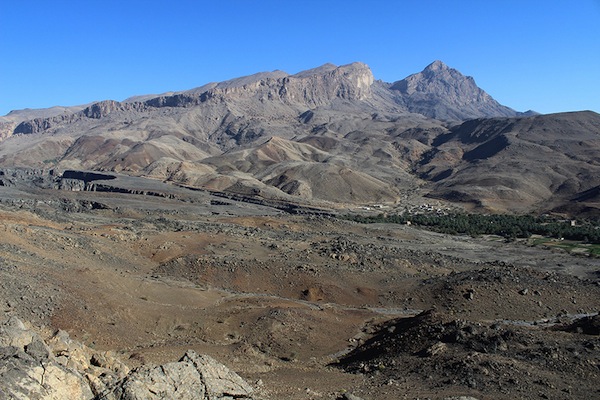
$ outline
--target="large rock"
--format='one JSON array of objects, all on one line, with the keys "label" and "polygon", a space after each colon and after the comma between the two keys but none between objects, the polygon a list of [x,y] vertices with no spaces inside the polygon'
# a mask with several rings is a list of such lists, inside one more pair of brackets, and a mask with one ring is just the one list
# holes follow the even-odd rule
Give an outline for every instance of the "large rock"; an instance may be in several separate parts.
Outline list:
[{"label": "large rock", "polygon": [[23,322],[13,316],[12,318],[0,325],[0,399],[92,399],[94,395],[86,379],[76,370],[60,364],[53,356],[51,350],[35,331],[27,328]]},{"label": "large rock", "polygon": [[210,357],[189,350],[180,361],[157,366],[145,365],[132,371],[111,352],[98,352],[70,338],[66,332],[58,331],[45,342],[40,335],[16,317],[0,322],[0,400],[9,399],[131,400],[140,399],[185,399],[206,400],[251,399],[253,390],[243,379]]},{"label": "large rock", "polygon": [[202,400],[251,399],[252,389],[243,379],[209,356],[197,354],[193,351],[188,351],[180,361],[159,366],[142,366],[133,371],[110,393],[102,397],[103,400],[131,400],[154,399],[193,399]]}]

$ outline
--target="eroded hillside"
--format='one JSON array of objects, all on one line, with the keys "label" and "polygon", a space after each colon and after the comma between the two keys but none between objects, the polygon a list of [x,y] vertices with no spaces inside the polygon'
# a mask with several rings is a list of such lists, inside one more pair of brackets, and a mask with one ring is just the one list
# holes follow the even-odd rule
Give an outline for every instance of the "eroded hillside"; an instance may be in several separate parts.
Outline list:
[{"label": "eroded hillside", "polygon": [[303,203],[323,202],[345,204],[398,204],[409,194],[431,196],[488,211],[545,212],[555,209],[567,213],[597,213],[597,205],[591,192],[599,184],[592,178],[597,175],[599,115],[589,112],[540,116],[519,113],[496,102],[470,78],[436,60],[421,72],[391,84],[375,80],[367,65],[355,63],[339,67],[329,64],[293,75],[280,71],[251,75],[182,92],[153,96],[138,96],[122,102],[105,101],[82,107],[16,112],[4,118],[5,138],[0,144],[0,165],[7,167],[23,166],[41,168],[112,171],[137,176],[146,176],[183,185],[240,194],[257,193],[266,198]]}]

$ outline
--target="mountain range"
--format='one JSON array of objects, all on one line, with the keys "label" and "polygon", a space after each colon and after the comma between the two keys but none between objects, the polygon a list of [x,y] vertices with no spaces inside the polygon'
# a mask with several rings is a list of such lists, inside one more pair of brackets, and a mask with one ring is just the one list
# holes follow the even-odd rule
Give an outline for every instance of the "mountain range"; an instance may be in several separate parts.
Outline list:
[{"label": "mountain range", "polygon": [[121,102],[109,100],[81,106],[14,111],[0,118],[0,167],[20,167],[106,171],[162,180],[185,186],[294,202],[324,205],[335,208],[380,203],[401,206],[410,196],[425,196],[491,212],[556,212],[592,216],[600,211],[600,115],[590,111],[542,115],[532,112],[519,112],[498,103],[469,77],[437,60],[422,71],[392,83],[376,80],[368,66],[360,62],[342,66],[328,64],[292,75],[281,71],[265,72],[180,92],[132,97]]}]

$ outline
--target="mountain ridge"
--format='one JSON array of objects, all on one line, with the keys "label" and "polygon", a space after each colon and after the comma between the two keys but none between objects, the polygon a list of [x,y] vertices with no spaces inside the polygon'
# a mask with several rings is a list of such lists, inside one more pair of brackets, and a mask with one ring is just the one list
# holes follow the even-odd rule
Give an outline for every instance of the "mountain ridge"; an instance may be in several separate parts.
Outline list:
[{"label": "mountain ridge", "polygon": [[[138,95],[130,97],[120,102],[113,100],[104,100],[80,106],[62,107],[52,107],[48,109],[34,110],[36,109],[14,110],[2,118],[1,122],[7,122],[15,118],[7,118],[15,114],[23,116],[18,118],[18,122],[42,118],[53,118],[59,112],[50,112],[48,117],[44,115],[40,116],[40,111],[57,109],[67,113],[73,110],[80,111],[95,104],[101,104],[108,101],[119,103],[145,103],[153,99],[179,98],[180,99],[184,98],[188,95],[201,95],[205,93],[213,93],[215,89],[234,89],[243,88],[248,89],[248,86],[269,79],[278,79],[293,78],[300,79],[313,77],[319,75],[324,75],[338,70],[345,72],[351,68],[368,69],[371,78],[367,78],[368,81],[373,80],[372,73],[366,64],[358,62],[348,64],[339,66],[329,63],[323,65],[315,68],[299,72],[291,75],[283,71],[277,70],[270,72],[261,72],[220,82],[212,82],[192,89],[175,92],[168,92],[156,95]],[[397,81],[391,84],[393,90],[398,90],[398,85],[410,78],[425,73],[430,76],[433,71],[452,71],[454,75],[463,76],[458,71],[450,68],[438,60],[430,64],[420,73],[411,75],[403,80]],[[182,104],[174,100],[168,101],[162,100],[162,104]],[[161,100],[156,100],[152,103],[161,104]],[[470,77],[464,77],[468,79],[473,79]],[[369,86],[374,82],[370,81]]]},{"label": "mountain ridge", "polygon": [[[153,178],[189,186],[289,201],[353,204],[386,203],[399,205],[401,200],[416,193],[486,210],[515,211],[547,210],[563,207],[573,198],[600,210],[586,193],[598,184],[593,178],[598,172],[594,160],[600,159],[599,116],[593,112],[528,116],[500,104],[476,85],[474,80],[436,60],[420,72],[394,83],[377,82],[367,64],[355,63],[339,66],[328,64],[292,75],[277,70],[205,85],[191,90],[120,102],[108,100],[92,104],[78,111],[23,121],[17,125],[11,121],[12,132],[0,144],[0,166],[109,171]],[[546,165],[553,156],[560,161],[559,165]],[[531,152],[542,152],[543,157],[532,157]],[[578,142],[588,144],[586,151]]]}]

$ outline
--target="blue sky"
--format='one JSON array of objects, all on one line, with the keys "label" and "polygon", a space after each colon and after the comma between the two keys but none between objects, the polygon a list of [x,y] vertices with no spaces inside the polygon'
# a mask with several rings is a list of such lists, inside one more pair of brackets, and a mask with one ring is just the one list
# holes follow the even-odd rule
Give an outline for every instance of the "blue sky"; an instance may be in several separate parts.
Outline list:
[{"label": "blue sky", "polygon": [[0,0],[0,116],[14,109],[83,104],[104,99],[122,100],[134,95],[189,89],[203,84],[276,69],[294,73],[329,62],[340,65],[356,61],[368,63],[377,79],[392,82],[419,71],[437,58],[475,79],[477,84],[502,103],[520,111],[531,109],[544,113],[590,109],[600,113],[600,0],[553,1],[501,0],[455,1],[348,0],[262,1],[220,0],[216,1],[60,0]]}]

